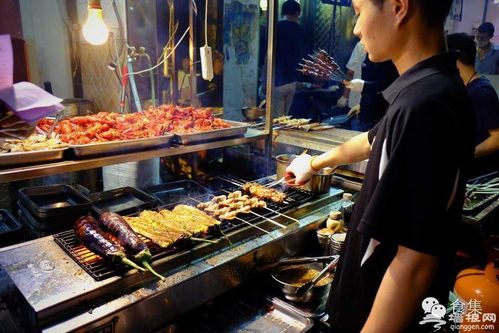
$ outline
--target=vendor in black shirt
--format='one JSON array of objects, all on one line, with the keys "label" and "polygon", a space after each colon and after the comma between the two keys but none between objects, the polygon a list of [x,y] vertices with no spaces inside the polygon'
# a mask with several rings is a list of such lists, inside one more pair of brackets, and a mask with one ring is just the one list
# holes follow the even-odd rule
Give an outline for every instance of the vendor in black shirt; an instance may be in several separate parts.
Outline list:
[{"label": "vendor in black shirt", "polygon": [[499,170],[499,100],[495,90],[489,81],[478,73],[475,69],[476,46],[473,37],[463,33],[458,33],[447,36],[449,49],[458,52],[457,66],[461,77],[471,98],[472,104],[476,119],[475,146],[475,159],[473,165],[473,170],[472,177],[478,176]]},{"label": "vendor in black shirt", "polygon": [[453,231],[460,219],[464,193],[465,175],[473,154],[473,138],[474,120],[469,99],[456,67],[454,57],[446,52],[443,24],[453,0],[352,0],[358,20],[353,31],[361,40],[371,60],[376,62],[392,60],[401,76],[382,93],[388,104],[386,114],[374,128],[319,156],[302,155],[293,161],[286,171],[295,175],[297,185],[305,182],[318,170],[324,167],[353,163],[369,158],[363,186],[352,216],[344,251],[340,261],[329,300],[329,313],[333,332],[373,332],[432,331],[434,323],[419,324],[428,313],[423,312],[422,303],[428,296],[440,301],[439,312],[447,303],[447,296],[455,277],[451,264],[454,254]]}]

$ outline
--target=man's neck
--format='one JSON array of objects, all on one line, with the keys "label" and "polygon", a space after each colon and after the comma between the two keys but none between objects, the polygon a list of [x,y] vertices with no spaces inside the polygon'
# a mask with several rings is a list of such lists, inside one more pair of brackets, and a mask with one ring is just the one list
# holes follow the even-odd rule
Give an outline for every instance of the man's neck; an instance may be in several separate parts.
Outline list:
[{"label": "man's neck", "polygon": [[483,52],[487,52],[491,49],[492,45],[490,42],[488,44],[482,47],[479,47],[479,50]]},{"label": "man's neck", "polygon": [[431,33],[425,32],[407,34],[407,38],[405,40],[403,45],[400,45],[399,51],[395,55],[392,60],[400,75],[401,75],[414,66],[419,63],[446,50],[443,29],[442,32],[432,31]]},{"label": "man's neck", "polygon": [[460,66],[459,71],[461,77],[465,85],[466,85],[473,81],[471,80],[478,76],[474,66],[464,65],[466,66]]},{"label": "man's neck", "polygon": [[283,18],[284,20],[294,22],[298,22],[298,18],[295,16],[288,15],[284,15]]}]

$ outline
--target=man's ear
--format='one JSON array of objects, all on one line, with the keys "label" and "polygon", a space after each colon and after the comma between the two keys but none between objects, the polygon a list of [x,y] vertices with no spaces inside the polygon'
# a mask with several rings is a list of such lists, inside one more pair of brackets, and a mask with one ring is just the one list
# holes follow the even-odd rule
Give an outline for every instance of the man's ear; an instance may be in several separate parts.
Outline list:
[{"label": "man's ear", "polygon": [[410,15],[413,4],[412,5],[411,0],[390,0],[391,8],[393,12],[395,20],[395,24],[398,26],[408,19],[409,15]]}]

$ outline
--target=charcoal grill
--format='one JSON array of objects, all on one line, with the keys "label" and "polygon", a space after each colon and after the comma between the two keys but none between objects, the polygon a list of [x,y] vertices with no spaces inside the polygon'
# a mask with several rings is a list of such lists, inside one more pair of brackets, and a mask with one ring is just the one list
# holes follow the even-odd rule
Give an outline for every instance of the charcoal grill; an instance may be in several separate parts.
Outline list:
[{"label": "charcoal grill", "polygon": [[[298,222],[267,212],[260,212],[284,224],[286,228],[280,228],[260,218],[249,216],[242,217],[269,231],[269,235],[249,226],[235,221],[223,223],[221,230],[230,241],[220,235],[210,235],[217,243],[189,243],[169,251],[153,251],[153,265],[166,279],[162,282],[148,272],[127,271],[121,267],[112,265],[84,249],[76,239],[72,231],[57,234],[57,243],[53,237],[46,237],[0,250],[0,264],[6,273],[12,294],[7,296],[12,310],[22,314],[25,331],[42,331],[46,333],[66,331],[91,331],[101,327],[112,327],[111,332],[126,332],[153,331],[171,320],[251,278],[261,264],[274,261],[284,256],[293,256],[308,244],[307,240],[314,235],[314,231],[331,210],[339,208],[342,190],[332,189],[330,193],[316,197],[290,188],[287,192],[290,200],[285,204],[268,203],[269,208],[295,218]],[[82,266],[73,259],[78,255],[84,260],[87,266]],[[237,190],[234,186],[225,186],[224,190]],[[98,280],[90,272],[94,272]]]}]

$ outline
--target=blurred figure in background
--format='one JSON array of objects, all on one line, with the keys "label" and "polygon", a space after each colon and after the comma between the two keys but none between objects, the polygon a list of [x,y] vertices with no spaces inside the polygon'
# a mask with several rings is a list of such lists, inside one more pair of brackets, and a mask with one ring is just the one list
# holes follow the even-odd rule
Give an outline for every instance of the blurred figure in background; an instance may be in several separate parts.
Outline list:
[{"label": "blurred figure in background", "polygon": [[287,115],[290,109],[296,90],[296,85],[298,78],[298,64],[303,55],[304,43],[304,32],[298,22],[301,14],[301,7],[299,3],[294,0],[288,0],[283,3],[281,13],[284,19],[277,23],[276,32],[276,48],[275,71],[275,85],[272,108],[274,118]]},{"label": "blurred figure in background", "polygon": [[472,177],[499,170],[499,100],[494,88],[489,81],[478,73],[474,67],[476,52],[475,44],[472,36],[462,33],[448,35],[447,41],[449,50],[458,51],[457,65],[461,77],[471,98],[472,104],[475,114],[476,119],[475,152],[474,154],[475,158]]},{"label": "blurred figure in background", "polygon": [[178,87],[180,98],[181,103],[189,103],[191,98],[190,93],[191,95],[190,74],[190,60],[188,57],[182,58],[181,67],[178,72]]},{"label": "blurred figure in background", "polygon": [[[348,80],[350,81],[354,79],[361,79],[362,75],[362,68],[367,55],[365,51],[364,46],[358,41],[353,50],[346,66],[347,70],[346,75]],[[342,96],[338,99],[337,104],[338,107],[342,108],[348,105],[350,109],[361,103],[361,93],[345,88]]]},{"label": "blurred figure in background", "polygon": [[476,35],[477,48],[477,55],[475,65],[477,71],[481,74],[499,74],[499,50],[496,49],[495,46],[491,41],[494,35],[495,29],[493,24],[489,22],[485,22],[478,27],[478,31]]}]

